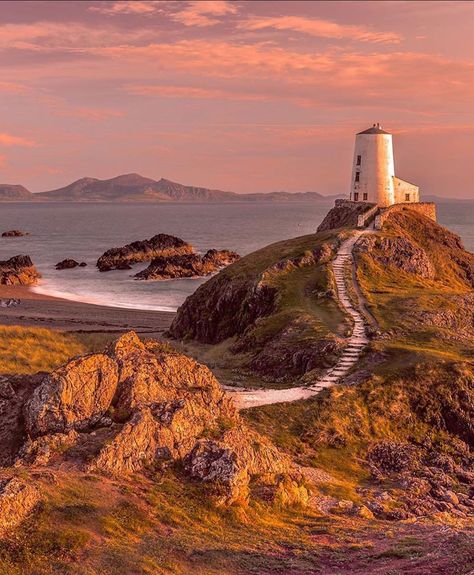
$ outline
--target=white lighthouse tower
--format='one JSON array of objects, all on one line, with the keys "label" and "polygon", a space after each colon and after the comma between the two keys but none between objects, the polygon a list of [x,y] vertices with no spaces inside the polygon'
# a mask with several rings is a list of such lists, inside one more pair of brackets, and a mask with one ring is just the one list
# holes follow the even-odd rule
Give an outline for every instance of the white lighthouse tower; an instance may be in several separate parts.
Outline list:
[{"label": "white lighthouse tower", "polygon": [[392,135],[381,128],[380,124],[376,123],[370,128],[357,134],[355,143],[350,200],[357,202],[366,202],[375,204],[381,207],[386,207],[398,203],[419,202],[419,191],[418,187],[395,176]]}]

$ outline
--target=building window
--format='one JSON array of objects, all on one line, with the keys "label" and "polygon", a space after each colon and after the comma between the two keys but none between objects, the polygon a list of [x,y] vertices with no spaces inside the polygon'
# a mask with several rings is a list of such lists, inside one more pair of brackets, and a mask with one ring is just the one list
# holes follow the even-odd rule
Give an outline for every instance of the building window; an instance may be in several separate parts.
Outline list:
[{"label": "building window", "polygon": [[407,193],[405,195],[405,201],[408,202],[410,201],[410,195],[411,194]]},{"label": "building window", "polygon": [[359,182],[360,180],[360,172],[356,171],[355,176],[355,182]]},{"label": "building window", "polygon": [[356,165],[359,166],[361,165],[361,155],[359,155],[357,156]]},{"label": "building window", "polygon": [[368,197],[368,195],[369,194],[365,193],[363,195],[363,200],[366,201],[367,201]]},{"label": "building window", "polygon": [[354,201],[356,201],[357,202],[359,197],[359,193],[355,192],[354,195]]}]

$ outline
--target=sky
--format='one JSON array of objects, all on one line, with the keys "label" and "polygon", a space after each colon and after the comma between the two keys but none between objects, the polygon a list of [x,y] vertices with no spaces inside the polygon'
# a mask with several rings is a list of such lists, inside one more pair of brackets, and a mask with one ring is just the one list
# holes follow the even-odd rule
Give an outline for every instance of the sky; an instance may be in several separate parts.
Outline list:
[{"label": "sky", "polygon": [[386,1],[365,2],[233,1],[42,1],[0,2],[0,183],[21,183],[33,192],[54,189],[85,176],[103,178],[134,172],[156,179],[164,177],[181,183],[240,192],[309,191],[332,194],[348,192],[355,133],[377,122],[394,134],[396,175],[420,185],[422,193],[456,197],[474,197],[474,2]]}]

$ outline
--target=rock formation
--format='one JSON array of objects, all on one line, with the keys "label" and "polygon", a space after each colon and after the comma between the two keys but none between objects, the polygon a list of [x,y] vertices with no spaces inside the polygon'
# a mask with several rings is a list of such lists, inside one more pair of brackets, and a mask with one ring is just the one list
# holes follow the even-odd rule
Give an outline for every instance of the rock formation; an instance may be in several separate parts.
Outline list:
[{"label": "rock formation", "polygon": [[147,240],[137,241],[119,248],[113,248],[106,251],[97,261],[97,266],[100,271],[109,271],[115,269],[128,269],[131,264],[143,261],[149,261],[157,257],[168,257],[193,253],[193,249],[191,245],[176,237],[165,234],[158,234]]},{"label": "rock formation", "polygon": [[2,237],[21,237],[29,235],[27,232],[23,232],[19,230],[10,230],[2,233]]},{"label": "rock formation", "polygon": [[203,256],[195,253],[168,257],[160,257],[153,259],[149,266],[145,269],[137,273],[134,277],[139,280],[156,280],[189,277],[197,277],[209,275],[228,265],[232,264],[240,258],[237,253],[227,250],[219,250],[211,249]]},{"label": "rock formation", "polygon": [[64,259],[56,264],[55,268],[56,270],[71,269],[77,267],[85,267],[88,265],[84,262],[80,263],[73,259]]},{"label": "rock formation", "polygon": [[0,261],[0,285],[30,285],[35,284],[40,277],[39,273],[28,255],[17,255],[5,261]]},{"label": "rock formation", "polygon": [[0,383],[0,439],[2,443],[1,465],[11,465],[16,458],[16,466],[43,465],[55,466],[63,461],[80,469],[105,472],[117,475],[139,472],[149,467],[183,463],[191,478],[212,484],[216,503],[226,505],[237,501],[246,502],[251,492],[250,483],[258,483],[260,475],[271,477],[275,489],[282,489],[280,484],[287,476],[298,482],[299,475],[290,460],[266,439],[249,429],[240,418],[232,401],[206,367],[183,355],[165,350],[156,342],[142,342],[133,331],[121,337],[101,354],[92,354],[74,359],[47,375],[5,377]]}]

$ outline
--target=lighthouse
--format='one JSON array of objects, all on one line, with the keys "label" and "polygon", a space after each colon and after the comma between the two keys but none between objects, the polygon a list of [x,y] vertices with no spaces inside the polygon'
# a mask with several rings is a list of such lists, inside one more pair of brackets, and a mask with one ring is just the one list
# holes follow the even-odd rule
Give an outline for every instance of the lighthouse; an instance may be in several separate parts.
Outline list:
[{"label": "lighthouse", "polygon": [[365,202],[375,204],[380,207],[386,207],[400,203],[414,203],[419,202],[419,187],[395,176],[392,135],[386,131],[377,123],[370,128],[356,134],[353,163],[350,197],[353,202]]}]

